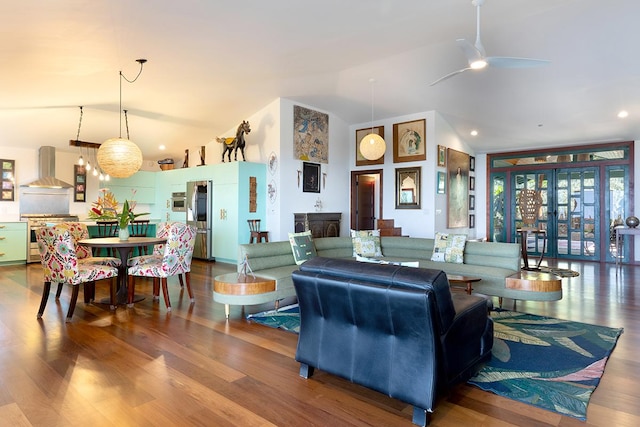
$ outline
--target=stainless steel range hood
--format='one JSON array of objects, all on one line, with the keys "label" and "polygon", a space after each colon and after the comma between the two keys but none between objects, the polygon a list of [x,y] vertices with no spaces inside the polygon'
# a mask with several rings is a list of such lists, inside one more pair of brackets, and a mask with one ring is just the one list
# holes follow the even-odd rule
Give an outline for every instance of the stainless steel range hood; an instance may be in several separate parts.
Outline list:
[{"label": "stainless steel range hood", "polygon": [[51,146],[42,146],[39,150],[39,179],[22,186],[25,187],[48,188],[71,188],[74,186],[55,177],[55,148]]}]

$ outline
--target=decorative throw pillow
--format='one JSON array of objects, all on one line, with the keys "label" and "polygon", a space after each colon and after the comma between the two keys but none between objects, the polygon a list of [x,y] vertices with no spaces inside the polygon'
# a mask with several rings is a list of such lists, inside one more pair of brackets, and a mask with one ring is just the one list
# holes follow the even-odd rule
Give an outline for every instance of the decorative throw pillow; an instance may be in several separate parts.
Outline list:
[{"label": "decorative throw pillow", "polygon": [[353,257],[359,256],[368,257],[379,257],[383,256],[381,249],[380,238],[380,234],[379,230],[363,230],[361,231],[351,230],[352,243],[353,247]]},{"label": "decorative throw pillow", "polygon": [[460,263],[460,264],[464,262],[464,249],[467,236],[463,234],[436,233],[433,252],[431,259],[433,261],[439,262]]},{"label": "decorative throw pillow", "polygon": [[311,258],[315,257],[317,254],[312,238],[311,230],[299,233],[290,233],[288,234],[294,258],[297,265],[299,265]]}]

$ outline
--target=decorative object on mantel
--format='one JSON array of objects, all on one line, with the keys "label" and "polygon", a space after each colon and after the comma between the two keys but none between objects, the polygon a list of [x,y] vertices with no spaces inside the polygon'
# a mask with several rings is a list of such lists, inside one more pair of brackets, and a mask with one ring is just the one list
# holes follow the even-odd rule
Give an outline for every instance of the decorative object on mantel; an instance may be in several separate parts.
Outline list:
[{"label": "decorative object on mantel", "polygon": [[[101,169],[113,177],[122,178],[126,178],[132,175],[140,169],[143,160],[142,153],[135,143],[129,140],[129,135],[127,111],[122,109],[122,81],[123,79],[130,83],[134,83],[142,73],[143,65],[148,61],[145,59],[137,59],[136,62],[140,63],[140,68],[136,77],[132,80],[127,79],[121,71],[119,72],[120,94],[119,112],[120,120],[120,135],[116,138],[110,138],[102,144],[98,150],[97,157],[97,161]],[[127,138],[122,138],[122,115],[123,111],[126,123]]]},{"label": "decorative object on mantel", "polygon": [[206,163],[206,146],[201,146],[200,151],[199,149],[200,159],[200,165],[198,166],[204,166]]},{"label": "decorative object on mantel", "polygon": [[369,81],[371,84],[371,132],[362,138],[359,143],[359,148],[362,155],[365,159],[372,161],[377,160],[383,157],[386,150],[386,143],[381,135],[374,131],[374,89],[375,79],[371,78]]},{"label": "decorative object on mantel", "polygon": [[237,150],[240,149],[244,161],[246,160],[244,151],[246,144],[245,137],[245,133],[248,134],[251,130],[249,122],[243,120],[243,122],[239,125],[237,129],[235,138],[216,138],[217,141],[224,144],[224,147],[222,155],[222,162],[224,162],[224,156],[228,153],[227,157],[229,162],[231,161],[231,152],[234,151],[234,160],[237,161]]},{"label": "decorative object on mantel", "polygon": [[183,163],[182,168],[188,168],[189,162],[189,151],[187,148],[185,151],[185,155]]},{"label": "decorative object on mantel", "polygon": [[165,158],[165,159],[160,160],[157,162],[159,165],[160,169],[164,171],[167,170],[173,170],[174,168],[174,163],[173,159],[169,158]]},{"label": "decorative object on mantel", "polygon": [[637,217],[633,216],[629,216],[626,220],[625,222],[628,227],[631,228],[636,228],[640,223],[640,221]]}]

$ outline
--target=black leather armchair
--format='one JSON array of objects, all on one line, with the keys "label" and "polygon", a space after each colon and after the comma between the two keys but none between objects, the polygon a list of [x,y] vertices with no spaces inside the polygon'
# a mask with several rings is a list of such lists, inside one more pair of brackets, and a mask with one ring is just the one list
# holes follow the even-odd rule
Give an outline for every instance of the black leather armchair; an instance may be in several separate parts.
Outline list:
[{"label": "black leather armchair", "polygon": [[413,423],[427,426],[429,413],[433,411],[436,398],[454,384],[468,379],[476,372],[481,362],[489,359],[493,341],[493,324],[488,314],[486,300],[482,297],[451,293],[446,275],[442,271],[365,263],[347,260],[316,257],[302,264],[299,271],[292,273],[299,304],[301,323],[296,358],[301,364],[300,375],[308,379],[317,368],[413,405]]}]

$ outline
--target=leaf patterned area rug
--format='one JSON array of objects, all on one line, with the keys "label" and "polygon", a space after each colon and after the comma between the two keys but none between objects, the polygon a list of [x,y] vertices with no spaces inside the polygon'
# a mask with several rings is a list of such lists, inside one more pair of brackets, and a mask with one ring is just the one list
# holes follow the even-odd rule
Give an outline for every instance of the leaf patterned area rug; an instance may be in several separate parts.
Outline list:
[{"label": "leaf patterned area rug", "polygon": [[246,316],[247,320],[274,328],[279,328],[290,332],[299,333],[300,322],[300,318],[298,304],[294,304],[289,306],[283,307],[277,310],[272,310],[254,314],[249,314]]},{"label": "leaf patterned area rug", "polygon": [[[504,310],[491,311],[494,322],[494,342],[491,360],[468,382],[484,390],[538,407],[585,421],[588,402],[603,375],[606,362],[623,330]],[[247,315],[249,321],[299,334],[300,321],[298,304],[279,309]]]},{"label": "leaf patterned area rug", "polygon": [[484,390],[509,398],[582,420],[586,420],[587,405],[604,372],[605,365],[623,330],[515,312],[509,311],[491,311],[494,322],[494,342],[491,360],[468,382]]}]

